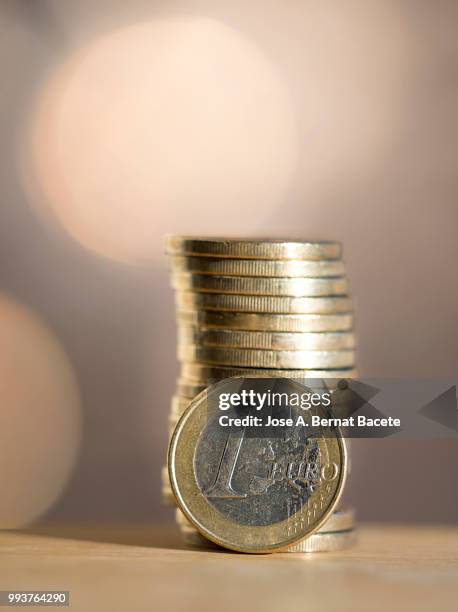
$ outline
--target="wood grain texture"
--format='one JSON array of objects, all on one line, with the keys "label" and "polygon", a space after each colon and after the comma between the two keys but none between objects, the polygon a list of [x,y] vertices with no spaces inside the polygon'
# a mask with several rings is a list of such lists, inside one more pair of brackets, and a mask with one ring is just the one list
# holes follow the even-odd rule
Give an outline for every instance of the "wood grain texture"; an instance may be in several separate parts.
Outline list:
[{"label": "wood grain texture", "polygon": [[86,612],[149,611],[200,612],[208,610],[227,611],[261,610],[265,612],[297,610],[327,611],[412,610],[441,612],[458,609],[458,529],[379,526],[361,528],[357,546],[350,551],[309,555],[283,554],[252,556],[220,551],[188,550],[181,544],[175,526],[143,526],[132,527],[44,527],[22,532],[0,532],[0,589],[63,589],[71,591],[70,610]]}]

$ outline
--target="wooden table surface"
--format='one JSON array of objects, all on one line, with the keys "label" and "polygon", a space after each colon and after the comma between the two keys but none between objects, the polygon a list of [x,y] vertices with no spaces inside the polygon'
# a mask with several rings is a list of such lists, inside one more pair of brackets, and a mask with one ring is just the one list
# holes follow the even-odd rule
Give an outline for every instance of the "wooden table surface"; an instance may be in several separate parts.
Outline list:
[{"label": "wooden table surface", "polygon": [[235,612],[247,610],[279,611],[302,610],[321,611],[418,610],[433,612],[458,611],[458,529],[381,526],[368,526],[360,529],[358,545],[351,550],[338,553],[308,554],[243,555],[222,551],[190,550],[182,546],[174,526],[113,527],[39,528],[25,532],[0,531],[0,590],[70,590],[70,610],[103,612],[160,611],[196,611]]}]

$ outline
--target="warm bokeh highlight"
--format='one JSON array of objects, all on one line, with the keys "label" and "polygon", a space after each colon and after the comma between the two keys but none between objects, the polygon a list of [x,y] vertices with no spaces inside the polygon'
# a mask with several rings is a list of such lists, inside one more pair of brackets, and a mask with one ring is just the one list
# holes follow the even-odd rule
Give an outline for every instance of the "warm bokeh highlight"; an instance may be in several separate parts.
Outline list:
[{"label": "warm bokeh highlight", "polygon": [[139,262],[151,259],[162,252],[162,238],[165,232],[217,232],[222,218],[232,231],[237,231],[243,218],[243,231],[248,233],[257,227],[260,207],[267,212],[275,208],[284,197],[290,184],[297,157],[296,125],[292,99],[284,80],[275,68],[253,44],[236,31],[214,20],[201,18],[157,19],[124,28],[96,39],[73,54],[58,68],[44,87],[32,129],[32,171],[43,197],[42,206],[54,215],[74,238],[90,249],[116,259]]},{"label": "warm bokeh highlight", "polygon": [[74,374],[68,359],[54,336],[38,317],[23,306],[0,294],[0,394],[1,400],[0,423],[0,486],[2,491],[0,509],[0,529],[24,526],[48,510],[61,494],[73,470],[78,454],[81,427],[79,394]]}]

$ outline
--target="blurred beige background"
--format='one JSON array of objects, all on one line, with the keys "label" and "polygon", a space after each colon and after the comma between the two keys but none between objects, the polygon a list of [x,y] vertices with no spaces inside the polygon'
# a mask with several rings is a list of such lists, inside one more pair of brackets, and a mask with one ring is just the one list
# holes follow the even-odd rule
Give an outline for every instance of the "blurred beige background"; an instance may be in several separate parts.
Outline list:
[{"label": "blurred beige background", "polygon": [[[360,374],[365,377],[456,377],[458,358],[457,224],[458,220],[458,73],[457,2],[445,0],[252,1],[115,1],[3,0],[0,9],[0,186],[0,314],[1,368],[0,477],[5,500],[0,527],[36,520],[141,521],[173,517],[160,500],[160,469],[166,451],[168,406],[176,376],[174,308],[163,247],[164,232],[316,237],[341,240],[356,302]],[[362,519],[454,522],[458,520],[456,480],[458,445],[451,441],[367,441],[354,442],[354,467],[348,494]]]}]

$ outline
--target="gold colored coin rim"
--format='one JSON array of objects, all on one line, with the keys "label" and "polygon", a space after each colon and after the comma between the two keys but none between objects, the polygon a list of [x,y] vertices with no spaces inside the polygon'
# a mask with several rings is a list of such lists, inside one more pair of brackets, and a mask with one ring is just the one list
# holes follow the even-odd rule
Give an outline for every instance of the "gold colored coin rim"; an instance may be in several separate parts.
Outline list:
[{"label": "gold colored coin rim", "polygon": [[177,334],[179,344],[193,344],[206,347],[212,347],[279,351],[300,350],[304,351],[323,350],[341,350],[354,349],[356,345],[356,337],[352,331],[329,332],[273,332],[242,330],[210,329],[195,326],[179,324]]},{"label": "gold colored coin rim", "polygon": [[187,272],[199,274],[231,276],[243,276],[267,278],[322,278],[346,276],[345,264],[341,259],[329,260],[285,260],[243,259],[220,258],[211,256],[203,257],[188,255],[170,255],[170,267],[173,272]]},{"label": "gold colored coin rim", "polygon": [[195,308],[180,308],[176,311],[176,317],[179,324],[194,325],[205,328],[222,329],[244,331],[262,331],[298,333],[314,333],[352,330],[354,325],[354,317],[353,312],[343,313],[318,314],[310,313],[295,313],[243,312],[219,310],[206,310]]},{"label": "gold colored coin rim", "polygon": [[[286,519],[273,525],[252,527],[234,523],[217,511],[201,494],[193,470],[193,455],[200,435],[205,425],[206,409],[201,409],[207,397],[207,390],[204,390],[192,401],[178,422],[171,439],[168,450],[168,464],[170,484],[178,505],[188,519],[204,537],[223,547],[240,552],[256,554],[268,553],[283,550],[313,535],[328,519],[337,506],[343,493],[347,472],[347,450],[345,442],[339,434],[334,439],[339,452],[340,466],[339,477],[334,494],[322,515],[311,528],[285,539],[283,530],[291,519]],[[246,544],[251,536],[251,542],[254,536],[260,542],[260,538],[265,535],[271,543],[253,545]],[[185,444],[180,440],[185,430],[187,435]],[[311,502],[318,494],[319,488],[311,494]],[[297,385],[299,391],[303,386],[290,380],[291,385]],[[179,475],[177,471],[177,462],[183,473]],[[213,525],[213,532],[206,525]],[[328,455],[330,449],[326,448]]]},{"label": "gold colored coin rim", "polygon": [[[336,552],[348,549],[355,544],[357,537],[357,526],[351,529],[332,532],[321,531],[316,533],[295,545],[279,551],[274,551],[274,553],[281,554],[306,554],[324,552]],[[215,546],[214,542],[208,540],[197,531],[184,530],[179,526],[181,534],[186,545],[202,548],[209,548]]]},{"label": "gold colored coin rim", "polygon": [[349,378],[356,378],[357,372],[356,368],[328,369],[312,369],[254,368],[231,366],[215,365],[203,363],[195,361],[185,361],[181,363],[181,377],[190,381],[203,382],[208,384],[206,386],[227,378],[242,377],[269,377],[273,378],[278,377],[299,379],[324,380],[328,379],[337,380]]},{"label": "gold colored coin rim", "polygon": [[282,552],[290,554],[299,553],[299,554],[319,552],[325,552],[340,551],[348,548],[354,545],[356,541],[357,529],[353,527],[353,529],[331,532],[324,532],[316,533],[312,536]]},{"label": "gold colored coin rim", "polygon": [[340,259],[342,255],[342,244],[336,241],[305,241],[297,240],[225,238],[221,237],[200,237],[168,235],[166,239],[166,253],[170,255],[184,255],[204,257],[212,257],[238,259],[296,260],[331,260]]},{"label": "gold colored coin rim", "polygon": [[196,361],[210,364],[258,368],[305,369],[347,368],[355,366],[356,361],[356,352],[350,349],[331,351],[308,350],[286,351],[288,350],[278,351],[258,349],[241,349],[225,347],[209,347],[179,344],[177,352],[178,360],[182,362]]},{"label": "gold colored coin rim", "polygon": [[344,277],[308,278],[297,277],[293,278],[233,276],[217,275],[204,275],[184,272],[172,274],[172,287],[177,290],[204,293],[229,294],[256,296],[291,297],[320,297],[343,296],[348,295],[349,289],[348,280]]},{"label": "gold colored coin rim", "polygon": [[273,314],[339,314],[352,313],[352,304],[350,296],[310,297],[272,296],[261,296],[215,293],[201,293],[177,290],[175,296],[177,306],[181,309],[198,309],[237,312]]}]

